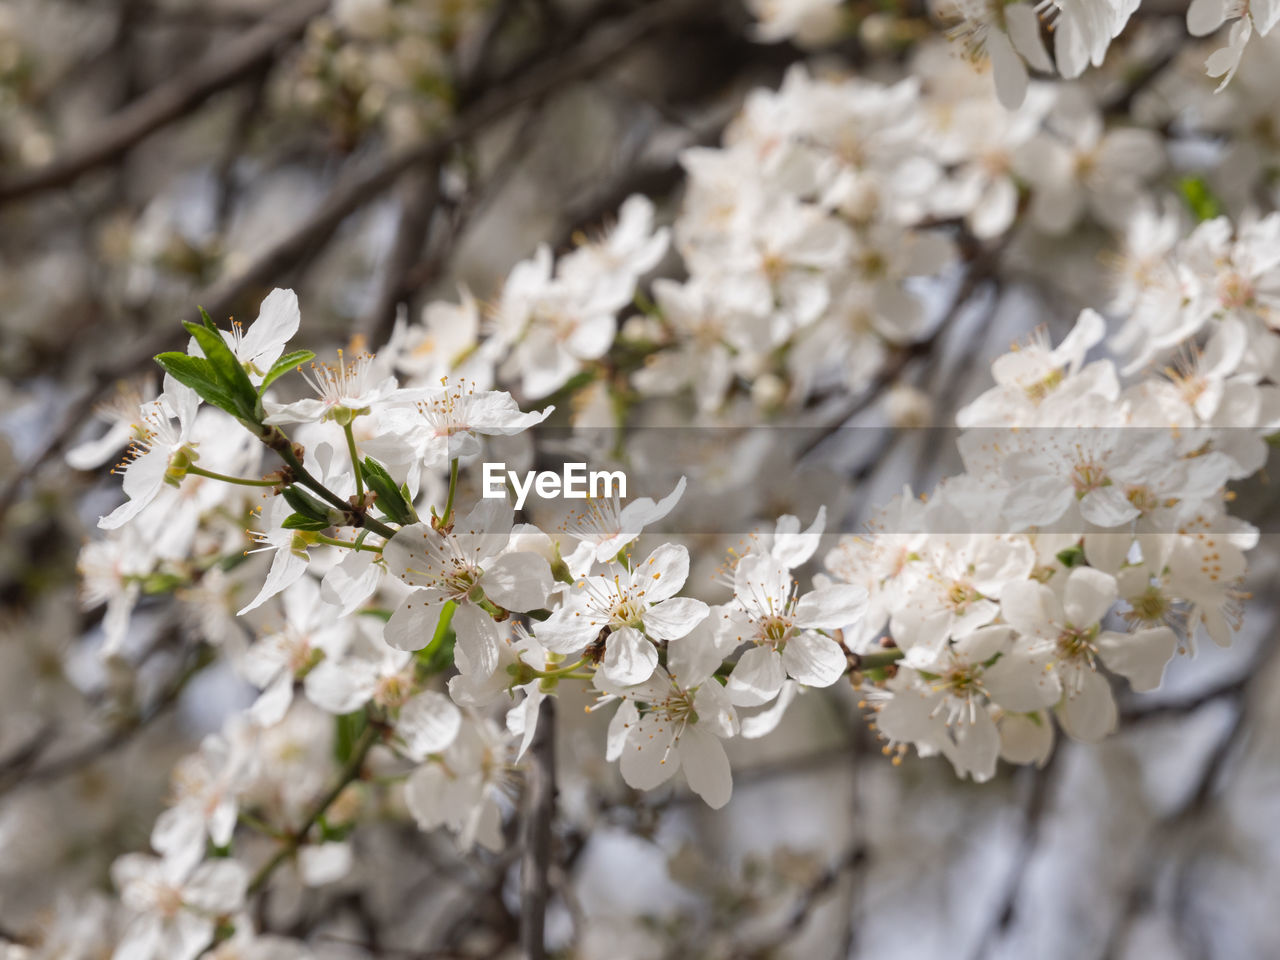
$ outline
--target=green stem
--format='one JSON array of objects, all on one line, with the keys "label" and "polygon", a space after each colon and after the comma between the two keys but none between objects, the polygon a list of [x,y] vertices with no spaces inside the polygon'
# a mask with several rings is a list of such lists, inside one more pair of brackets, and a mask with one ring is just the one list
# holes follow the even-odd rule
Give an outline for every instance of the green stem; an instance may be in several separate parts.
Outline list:
[{"label": "green stem", "polygon": [[349,422],[343,425],[355,477],[357,501],[362,501],[364,491],[362,473],[352,426]]},{"label": "green stem", "polygon": [[557,679],[571,677],[575,670],[583,666],[586,662],[585,658],[573,663],[565,666],[550,670],[540,671],[534,671],[534,675],[542,679],[553,678]]},{"label": "green stem", "polygon": [[242,810],[238,814],[238,819],[247,826],[263,834],[286,842],[289,838],[287,834],[258,817]]},{"label": "green stem", "polygon": [[296,852],[305,841],[307,833],[321,819],[347,786],[358,778],[367,755],[378,739],[379,731],[377,726],[371,723],[365,727],[355,745],[350,758],[343,768],[338,779],[331,788],[310,811],[297,831],[289,835],[275,854],[254,875],[248,887],[248,894],[253,894],[261,890],[277,867]]},{"label": "green stem", "polygon": [[187,473],[219,481],[243,486],[262,487],[274,487],[280,485],[280,481],[235,477],[208,470],[193,464],[187,467]]},{"label": "green stem", "polygon": [[891,648],[884,650],[867,654],[858,655],[858,669],[867,670],[885,667],[891,665],[899,660],[906,654],[902,648]]},{"label": "green stem", "polygon": [[[345,513],[352,512],[352,505],[331,491],[312,475],[307,470],[293,451],[291,443],[283,432],[278,428],[273,428],[279,440],[275,442],[267,441],[290,467],[297,482],[311,490],[337,508]],[[395,530],[370,516],[366,512],[358,511],[362,526],[389,540],[395,535]]]},{"label": "green stem", "polygon": [[381,554],[382,551],[380,547],[371,546],[356,542],[343,540],[339,538],[330,537],[322,534],[315,534],[318,542],[331,545],[343,547],[354,550]]}]

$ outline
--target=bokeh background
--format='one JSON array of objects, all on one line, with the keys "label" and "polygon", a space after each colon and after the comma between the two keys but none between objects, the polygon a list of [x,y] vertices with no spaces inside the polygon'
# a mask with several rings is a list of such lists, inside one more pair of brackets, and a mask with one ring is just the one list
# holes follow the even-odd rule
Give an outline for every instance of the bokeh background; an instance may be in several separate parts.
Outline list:
[{"label": "bokeh background", "polygon": [[[940,31],[932,12],[909,0],[849,4],[844,30],[815,44],[757,42],[751,10],[732,0],[288,0],[0,0],[0,834],[0,956],[82,957],[30,945],[47,917],[69,909],[107,945],[107,868],[119,853],[144,848],[175,762],[252,695],[227,667],[195,656],[204,625],[161,603],[142,602],[127,657],[102,661],[100,613],[79,594],[75,558],[96,520],[120,495],[107,470],[72,470],[64,451],[96,433],[91,411],[156,376],[149,357],[182,342],[178,323],[202,303],[215,317],[250,316],[272,286],[298,289],[308,344],[382,343],[400,308],[412,315],[461,284],[492,298],[510,267],[544,240],[559,250],[606,224],[631,192],[652,196],[668,222],[681,202],[680,150],[715,143],[751,88],[776,85],[793,62],[891,80]],[[847,688],[803,695],[771,739],[733,743],[735,801],[715,813],[679,794],[596,793],[600,729],[573,701],[561,705],[564,805],[550,937],[575,957],[1259,958],[1279,955],[1280,695],[1275,649],[1280,540],[1266,532],[1252,556],[1246,622],[1233,648],[1176,658],[1160,693],[1122,699],[1122,733],[1094,748],[1064,742],[1043,769],[1002,769],[991,784],[960,782],[943,760],[886,761]],[[363,838],[389,868],[315,891],[295,883],[262,909],[264,927],[304,938],[317,957],[480,956],[514,924],[518,893],[503,855],[461,854],[448,838],[387,823]],[[1275,208],[1276,139],[1280,105],[1259,109],[1246,74],[1216,101],[1183,24],[1185,5],[1148,2],[1090,84],[1122,95],[1117,109],[1177,132],[1167,90],[1199,85],[1205,105],[1180,154],[1229,212]],[[936,400],[935,423],[986,387],[988,361],[1039,324],[1058,338],[1105,281],[1105,236],[1081,229],[1070,257],[1031,232],[1013,237],[1005,269],[898,378]],[[881,502],[908,481],[921,490],[952,466],[927,434],[891,430],[875,406],[866,426],[829,441],[811,471],[857,474],[859,504]],[[333,727],[319,715],[280,732],[279,758],[327,748]],[[1239,491],[1238,512],[1267,528],[1277,495],[1265,474]],[[1259,77],[1280,77],[1276,44],[1250,49]],[[929,294],[941,309],[956,278]],[[852,530],[857,510],[837,515]]]}]

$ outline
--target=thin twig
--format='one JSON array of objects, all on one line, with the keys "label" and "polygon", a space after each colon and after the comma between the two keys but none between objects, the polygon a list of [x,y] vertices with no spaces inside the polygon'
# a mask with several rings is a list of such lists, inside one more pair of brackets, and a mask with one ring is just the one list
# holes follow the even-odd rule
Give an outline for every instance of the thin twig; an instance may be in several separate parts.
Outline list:
[{"label": "thin twig", "polygon": [[[330,237],[346,218],[389,188],[405,171],[442,160],[451,149],[528,102],[617,64],[620,57],[649,35],[698,12],[687,0],[661,0],[646,6],[620,23],[603,25],[577,53],[543,63],[528,76],[520,74],[458,118],[436,137],[387,160],[336,187],[319,209],[263,253],[251,266],[214,284],[194,299],[214,317],[222,317],[248,292],[273,280]],[[133,346],[128,355],[103,365],[91,375],[91,384],[72,401],[44,447],[0,488],[0,526],[22,487],[40,467],[63,450],[70,437],[88,417],[101,390],[108,384],[132,373],[156,354],[183,342],[181,333],[168,328],[156,331]]]},{"label": "thin twig", "polygon": [[324,815],[348,785],[360,777],[364,762],[371,748],[379,741],[380,727],[370,721],[354,746],[350,757],[332,786],[312,807],[299,826],[252,878],[248,887],[248,893],[253,894],[262,889],[276,869],[287,859],[292,856],[305,841],[309,831]]},{"label": "thin twig", "polygon": [[526,960],[545,960],[545,918],[549,892],[548,877],[551,855],[551,826],[555,810],[556,791],[555,772],[555,734],[556,720],[555,697],[546,697],[541,704],[537,730],[529,752],[531,760],[526,779],[522,836],[523,851],[520,878],[521,899],[520,942]]},{"label": "thin twig", "polygon": [[291,4],[267,16],[258,26],[215,50],[188,69],[102,122],[84,141],[42,167],[17,173],[0,181],[0,202],[14,200],[68,185],[88,171],[117,159],[153,132],[178,119],[207,98],[251,74],[273,57],[280,44],[301,33],[309,21],[328,6],[327,0],[296,0]]}]

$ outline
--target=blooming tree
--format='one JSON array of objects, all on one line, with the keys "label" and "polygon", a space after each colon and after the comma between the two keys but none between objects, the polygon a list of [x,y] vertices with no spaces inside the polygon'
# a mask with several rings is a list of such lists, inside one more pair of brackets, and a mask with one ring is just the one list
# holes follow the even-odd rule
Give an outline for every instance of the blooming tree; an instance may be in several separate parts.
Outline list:
[{"label": "blooming tree", "polygon": [[[322,945],[271,920],[271,895],[396,880],[395,852],[369,840],[389,825],[450,844],[469,863],[495,864],[496,888],[519,859],[521,947],[545,956],[554,824],[603,825],[609,797],[641,790],[672,804],[689,792],[713,810],[732,803],[738,749],[774,735],[802,703],[826,696],[857,714],[895,767],[913,754],[984,784],[1006,767],[1046,767],[1064,740],[1096,745],[1122,727],[1122,703],[1159,688],[1172,661],[1234,641],[1250,604],[1244,583],[1261,524],[1239,510],[1237,491],[1263,472],[1280,430],[1280,215],[1274,208],[1275,10],[1195,0],[1184,19],[1191,35],[1229,34],[1206,61],[1226,106],[1182,62],[1204,58],[1200,46],[1145,20],[1137,2],[950,3],[913,15],[824,0],[748,1],[751,42],[787,45],[797,56],[776,84],[746,90],[721,135],[678,149],[679,203],[667,208],[640,191],[610,203],[606,225],[568,247],[536,242],[478,298],[468,286],[335,341],[308,320],[322,295],[277,287],[259,298],[253,322],[227,322],[183,293],[184,333],[152,351],[160,378],[101,413],[107,425],[65,452],[68,466],[87,472],[115,460],[121,491],[84,501],[101,518],[78,554],[84,607],[102,612],[96,670],[143,664],[160,614],[187,639],[172,698],[217,670],[236,691],[198,745],[167,761],[173,784],[146,837],[109,866],[111,898],[60,911],[41,933],[14,936],[5,958],[111,956],[124,960],[305,956]],[[439,163],[469,121],[491,42],[522,27],[502,5],[341,2],[320,19],[313,3],[281,15],[306,35],[274,80],[282,110],[347,145],[382,137],[393,148],[385,171],[335,194],[327,231],[348,213],[342,199],[431,160],[430,190],[465,208],[468,162]],[[1028,308],[1015,345],[992,360],[962,405],[951,387],[907,374],[939,356],[984,289],[995,295],[1024,275],[1063,285],[1072,323],[1051,336],[1062,309]],[[954,471],[895,478],[896,495],[849,507],[910,427],[936,427]],[[577,456],[632,488],[573,496],[552,468]],[[1057,258],[1095,261],[1107,250],[1109,289],[1078,294]],[[801,471],[831,451],[866,457],[825,486]],[[660,3],[622,23],[623,48],[683,8]],[[212,308],[243,302],[252,285],[285,281],[286,237],[255,282]],[[561,940],[586,957],[599,953],[580,909]],[[1226,158],[1202,171],[1179,148],[1214,137]],[[43,190],[39,166],[0,184],[0,196]],[[156,258],[133,255],[132,284],[163,285]],[[526,79],[545,96],[565,65],[552,59]],[[1224,168],[1249,181],[1233,194],[1212,182]],[[484,465],[517,466],[494,491]],[[610,60],[610,33],[583,73]],[[410,299],[393,282],[385,308]],[[853,429],[878,409],[882,427]]]}]

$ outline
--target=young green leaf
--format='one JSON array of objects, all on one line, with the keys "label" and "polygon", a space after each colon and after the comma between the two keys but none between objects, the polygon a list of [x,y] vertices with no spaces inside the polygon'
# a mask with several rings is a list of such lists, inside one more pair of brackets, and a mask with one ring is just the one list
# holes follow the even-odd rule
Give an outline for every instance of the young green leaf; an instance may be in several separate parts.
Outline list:
[{"label": "young green leaf", "polygon": [[289,529],[318,532],[329,528],[332,524],[326,519],[314,519],[299,513],[294,513],[285,518],[281,525],[285,529]]},{"label": "young green leaf", "polygon": [[402,525],[415,522],[417,518],[411,505],[384,467],[371,457],[366,457],[361,467],[367,486],[377,494],[379,508],[394,522]]},{"label": "young green leaf", "polygon": [[259,388],[259,395],[279,377],[304,363],[311,361],[315,356],[314,352],[307,350],[297,350],[284,355],[268,371]]},{"label": "young green leaf", "polygon": [[236,408],[234,415],[248,422],[258,422],[258,395],[242,365],[229,348],[216,328],[185,322],[184,326],[196,340],[220,386],[234,400]]},{"label": "young green leaf", "polygon": [[364,709],[352,713],[335,716],[335,733],[333,741],[334,756],[337,762],[344,765],[350,760],[354,752],[356,742],[367,726],[367,717]]},{"label": "young green leaf", "polygon": [[205,359],[178,352],[167,352],[157,355],[154,359],[163,369],[177,380],[192,389],[206,402],[223,410],[236,417],[240,417],[239,408],[234,397],[222,384],[209,362]]},{"label": "young green leaf", "polygon": [[296,486],[290,486],[283,491],[283,495],[287,503],[298,513],[309,519],[317,521],[324,521],[326,526],[331,525],[329,507]]}]

